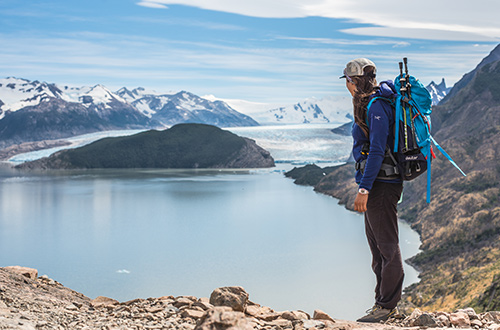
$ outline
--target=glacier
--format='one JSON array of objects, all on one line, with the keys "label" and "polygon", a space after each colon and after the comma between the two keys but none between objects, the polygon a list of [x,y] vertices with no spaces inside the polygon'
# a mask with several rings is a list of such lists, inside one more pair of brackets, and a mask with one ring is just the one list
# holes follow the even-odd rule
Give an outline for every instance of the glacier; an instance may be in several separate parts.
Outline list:
[{"label": "glacier", "polygon": [[[333,134],[330,130],[341,125],[340,123],[322,124],[282,125],[267,126],[235,127],[224,128],[235,134],[255,140],[258,145],[269,151],[277,163],[305,164],[314,163],[321,163],[334,164],[345,162],[349,157],[352,147],[352,137]],[[13,165],[46,157],[60,150],[80,147],[106,137],[126,136],[136,134],[145,130],[118,130],[87,134],[69,138],[64,140],[71,142],[71,145],[36,151],[17,155],[7,161]]]}]

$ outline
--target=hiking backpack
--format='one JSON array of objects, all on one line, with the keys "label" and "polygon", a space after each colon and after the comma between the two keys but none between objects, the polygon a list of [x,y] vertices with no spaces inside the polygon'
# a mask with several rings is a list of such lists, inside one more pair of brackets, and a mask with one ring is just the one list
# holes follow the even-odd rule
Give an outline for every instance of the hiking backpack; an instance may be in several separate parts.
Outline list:
[{"label": "hiking backpack", "polygon": [[[371,100],[367,107],[367,122],[370,107],[376,100],[383,99],[392,105],[395,110],[394,140],[394,150],[386,150],[386,158],[390,158],[393,163],[395,163],[394,172],[399,175],[402,180],[406,181],[410,181],[427,171],[427,203],[430,203],[431,185],[431,159],[435,157],[431,143],[432,142],[443,155],[465,176],[467,176],[435,140],[431,134],[431,121],[430,116],[432,109],[432,99],[430,93],[420,81],[414,77],[408,74],[407,61],[406,57],[399,64],[400,74],[395,80],[394,84],[396,88],[397,96],[393,101],[382,97],[376,97]],[[403,74],[403,64],[404,63],[405,71]]]}]

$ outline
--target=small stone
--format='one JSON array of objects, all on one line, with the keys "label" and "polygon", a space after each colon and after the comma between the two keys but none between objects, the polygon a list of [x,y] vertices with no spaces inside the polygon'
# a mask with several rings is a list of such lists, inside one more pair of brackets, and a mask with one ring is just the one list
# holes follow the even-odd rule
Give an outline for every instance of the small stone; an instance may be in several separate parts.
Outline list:
[{"label": "small stone", "polygon": [[203,299],[203,297],[193,304],[193,307],[199,307],[205,311],[210,309],[214,307],[211,303],[210,305],[208,298]]},{"label": "small stone", "polygon": [[273,312],[269,312],[261,314],[257,316],[258,318],[263,320],[266,321],[272,321],[281,317],[283,313],[281,312],[277,312],[271,311]]},{"label": "small stone", "polygon": [[254,317],[258,317],[261,313],[261,309],[260,306],[254,305],[250,305],[252,306],[246,306],[245,311],[246,314]]},{"label": "small stone", "polygon": [[497,323],[500,322],[500,312],[498,311],[490,311],[492,312],[487,312],[483,314],[482,315],[482,319],[486,321],[495,322]]},{"label": "small stone", "polygon": [[146,308],[147,312],[155,314],[156,313],[158,313],[164,311],[164,308],[162,307],[152,307],[150,308]]},{"label": "small stone", "polygon": [[417,308],[415,308],[409,317],[409,319],[413,320],[414,319],[418,318],[419,316],[423,314],[423,312]]},{"label": "small stone", "polygon": [[438,325],[435,319],[428,313],[422,313],[422,314],[417,317],[417,318],[412,320],[411,323],[412,326],[427,327],[435,327]]},{"label": "small stone", "polygon": [[471,326],[477,329],[482,327],[483,326],[482,322],[478,319],[475,319],[471,321]]},{"label": "small stone", "polygon": [[78,308],[80,308],[84,305],[82,303],[78,302],[73,302],[73,306],[74,305]]},{"label": "small stone", "polygon": [[321,310],[315,310],[313,316],[313,320],[326,320],[331,321],[335,323],[335,321],[326,313]]},{"label": "small stone", "polygon": [[117,300],[110,298],[102,296],[99,296],[91,301],[91,305],[94,307],[109,307],[113,308],[114,305],[118,305],[119,303]]},{"label": "small stone", "polygon": [[307,330],[312,328],[321,329],[325,328],[325,323],[321,321],[317,320],[304,320],[303,323],[303,328]]},{"label": "small stone", "polygon": [[145,299],[139,298],[131,300],[121,303],[121,304],[124,305],[131,306],[129,305],[139,304],[145,301]]},{"label": "small stone", "polygon": [[292,321],[287,319],[279,318],[281,319],[277,319],[270,322],[270,326],[271,324],[272,326],[284,329],[285,328],[292,328]]},{"label": "small stone", "polygon": [[286,311],[282,313],[280,317],[287,320],[294,321],[301,320],[306,319],[304,320],[310,319],[310,317],[307,313],[300,311]]},{"label": "small stone", "polygon": [[78,310],[78,306],[77,308],[74,304],[68,304],[70,305],[66,305],[65,308],[66,309],[71,311],[75,311]]},{"label": "small stone", "polygon": [[192,300],[185,297],[180,297],[176,299],[173,305],[178,308],[180,308],[186,306],[190,307],[193,303],[193,301]]},{"label": "small stone", "polygon": [[189,309],[185,309],[181,312],[181,316],[183,317],[187,317],[195,319],[198,319],[202,317],[205,313],[205,312],[197,310]]}]

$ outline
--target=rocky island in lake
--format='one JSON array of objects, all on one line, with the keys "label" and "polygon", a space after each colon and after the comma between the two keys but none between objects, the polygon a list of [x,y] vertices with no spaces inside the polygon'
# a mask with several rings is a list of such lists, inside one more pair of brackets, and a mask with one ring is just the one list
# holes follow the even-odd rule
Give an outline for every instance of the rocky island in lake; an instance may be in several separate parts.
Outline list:
[{"label": "rocky island in lake", "polygon": [[201,124],[178,124],[169,129],[161,131],[151,130],[125,137],[105,138],[79,148],[59,151],[48,157],[19,165],[15,168],[24,169],[86,169],[109,168],[266,168],[275,166],[273,158],[270,153],[259,146],[253,140],[239,136],[211,125]]}]

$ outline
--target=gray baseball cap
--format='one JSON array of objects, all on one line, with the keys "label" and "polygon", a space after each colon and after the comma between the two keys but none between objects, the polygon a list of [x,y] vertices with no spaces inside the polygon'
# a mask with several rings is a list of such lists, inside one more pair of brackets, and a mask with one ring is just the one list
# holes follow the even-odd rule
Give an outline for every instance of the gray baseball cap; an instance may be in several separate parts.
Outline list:
[{"label": "gray baseball cap", "polygon": [[347,63],[347,64],[343,72],[345,74],[344,75],[340,77],[340,79],[349,77],[358,76],[363,76],[364,74],[364,68],[368,66],[370,66],[374,68],[374,74],[376,74],[376,66],[371,60],[364,58],[357,58]]}]

